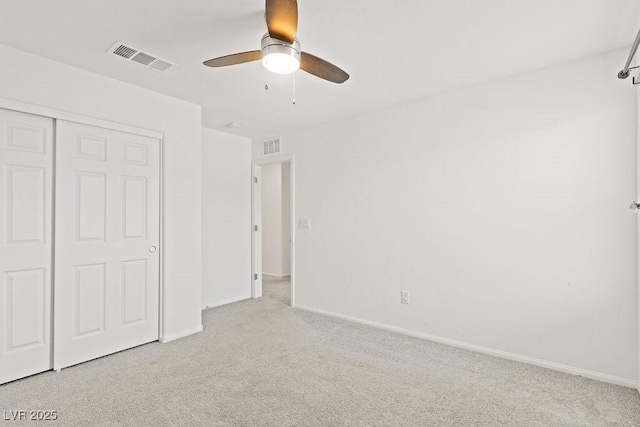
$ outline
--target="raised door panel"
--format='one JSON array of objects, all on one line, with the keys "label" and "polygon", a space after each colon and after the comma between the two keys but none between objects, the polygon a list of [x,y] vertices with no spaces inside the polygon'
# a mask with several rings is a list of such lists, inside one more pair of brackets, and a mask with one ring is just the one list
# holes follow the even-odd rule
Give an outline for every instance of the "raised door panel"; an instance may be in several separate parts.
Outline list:
[{"label": "raised door panel", "polygon": [[40,167],[32,167],[13,165],[5,165],[6,186],[4,192],[6,196],[5,215],[8,244],[38,243],[42,244],[46,243],[45,232],[47,217],[46,197],[47,195],[46,168]]},{"label": "raised door panel", "polygon": [[122,199],[123,211],[123,216],[122,220],[123,226],[123,238],[128,239],[146,239],[147,235],[147,206],[148,202],[147,189],[147,177],[140,177],[122,176],[123,183],[122,187],[123,201]]},{"label": "raised door panel", "polygon": [[53,120],[21,113],[0,109],[0,384],[40,372],[51,369],[51,319],[52,190]]},{"label": "raised door panel", "polygon": [[45,345],[45,331],[47,326],[44,307],[46,296],[45,268],[29,270],[6,272],[5,291],[5,302],[6,328],[5,335],[6,339],[5,346],[7,352]]},{"label": "raised door panel", "polygon": [[143,144],[134,143],[122,141],[122,152],[123,150],[122,163],[127,164],[142,166],[148,166],[148,149],[147,145]]},{"label": "raised door panel", "polygon": [[106,278],[106,266],[103,262],[99,264],[74,266],[74,281],[73,304],[74,310],[73,335],[76,339],[105,332]]},{"label": "raised door panel", "polygon": [[106,161],[107,149],[107,142],[106,138],[86,135],[77,134],[75,140],[75,145],[76,151],[75,156],[78,158],[101,161]]},{"label": "raised door panel", "polygon": [[106,174],[76,171],[75,199],[76,203],[75,216],[76,241],[104,241],[106,236],[106,223],[107,219],[106,210],[106,197],[107,185]]},{"label": "raised door panel", "polygon": [[6,129],[5,148],[9,150],[23,151],[41,154],[46,154],[47,145],[47,126],[35,126],[31,124],[7,121],[5,123]]},{"label": "raised door panel", "polygon": [[121,326],[127,326],[133,324],[147,321],[147,298],[148,292],[147,263],[146,259],[126,261],[122,262],[122,315]]}]

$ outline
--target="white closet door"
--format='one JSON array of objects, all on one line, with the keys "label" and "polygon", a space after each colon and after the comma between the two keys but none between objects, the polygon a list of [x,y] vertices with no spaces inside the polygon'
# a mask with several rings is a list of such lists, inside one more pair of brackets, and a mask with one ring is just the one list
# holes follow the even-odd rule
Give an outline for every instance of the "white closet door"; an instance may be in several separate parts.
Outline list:
[{"label": "white closet door", "polygon": [[52,138],[53,121],[46,118],[0,109],[0,384],[51,369],[51,266],[52,244]]},{"label": "white closet door", "polygon": [[160,191],[159,170],[159,141],[145,137],[63,121],[57,121],[56,180],[56,217],[54,322],[55,328],[54,368],[58,369],[156,340],[159,336],[159,195]]}]

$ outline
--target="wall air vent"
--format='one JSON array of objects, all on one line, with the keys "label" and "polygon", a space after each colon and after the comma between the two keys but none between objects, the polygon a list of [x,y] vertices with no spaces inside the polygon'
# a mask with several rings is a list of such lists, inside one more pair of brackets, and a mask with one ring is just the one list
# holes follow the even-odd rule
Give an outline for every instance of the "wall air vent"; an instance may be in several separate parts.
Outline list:
[{"label": "wall air vent", "polygon": [[145,52],[121,42],[117,41],[107,52],[108,52],[130,61],[134,62],[156,71],[163,72],[176,65],[175,64],[167,60],[160,58],[155,55]]},{"label": "wall air vent", "polygon": [[281,153],[282,147],[282,142],[280,137],[262,141],[263,152],[263,156],[268,156],[277,154]]}]

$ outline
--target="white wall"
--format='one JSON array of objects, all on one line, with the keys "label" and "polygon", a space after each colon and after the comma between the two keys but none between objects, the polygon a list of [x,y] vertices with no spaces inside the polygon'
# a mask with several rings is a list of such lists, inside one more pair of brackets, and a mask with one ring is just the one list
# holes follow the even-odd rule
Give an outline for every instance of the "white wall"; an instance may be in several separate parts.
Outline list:
[{"label": "white wall", "polygon": [[262,166],[261,187],[262,231],[262,272],[267,275],[278,276],[282,275],[282,176],[282,169],[280,164]]},{"label": "white wall", "polygon": [[201,221],[200,196],[201,110],[199,106],[4,46],[0,45],[0,98],[13,100],[120,123],[164,132],[164,250],[164,307],[163,336],[165,340],[198,331],[201,327]]},{"label": "white wall", "polygon": [[291,171],[289,162],[281,164],[281,232],[281,249],[282,253],[281,258],[281,276],[288,276],[291,272],[290,260],[291,250],[291,242],[290,238],[291,226],[290,197]]},{"label": "white wall", "polygon": [[[460,90],[391,108],[284,134],[287,151],[296,155],[296,216],[311,219],[311,230],[298,230],[296,250],[296,299],[299,306],[369,322],[444,341],[624,384],[635,383],[637,366],[636,220],[626,207],[636,196],[636,95],[629,83],[615,77],[626,56],[625,50]],[[410,291],[411,305],[400,305],[400,290]],[[254,141],[254,158],[260,158],[259,141]]]},{"label": "white wall", "polygon": [[202,132],[202,248],[203,254],[202,283],[202,308],[217,306],[251,297],[251,141],[247,139],[204,128]]}]

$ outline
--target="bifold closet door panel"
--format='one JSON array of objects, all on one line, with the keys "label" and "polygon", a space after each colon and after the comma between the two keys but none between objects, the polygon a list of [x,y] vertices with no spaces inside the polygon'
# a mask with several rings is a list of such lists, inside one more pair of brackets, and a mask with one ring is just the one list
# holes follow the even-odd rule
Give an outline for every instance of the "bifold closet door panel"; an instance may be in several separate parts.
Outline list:
[{"label": "bifold closet door panel", "polygon": [[51,315],[52,197],[53,119],[0,109],[0,384],[51,369]]},{"label": "bifold closet door panel", "polygon": [[64,121],[56,121],[56,210],[54,325],[54,368],[59,369],[156,340],[159,336],[159,286],[160,174],[159,141],[151,138]]}]

